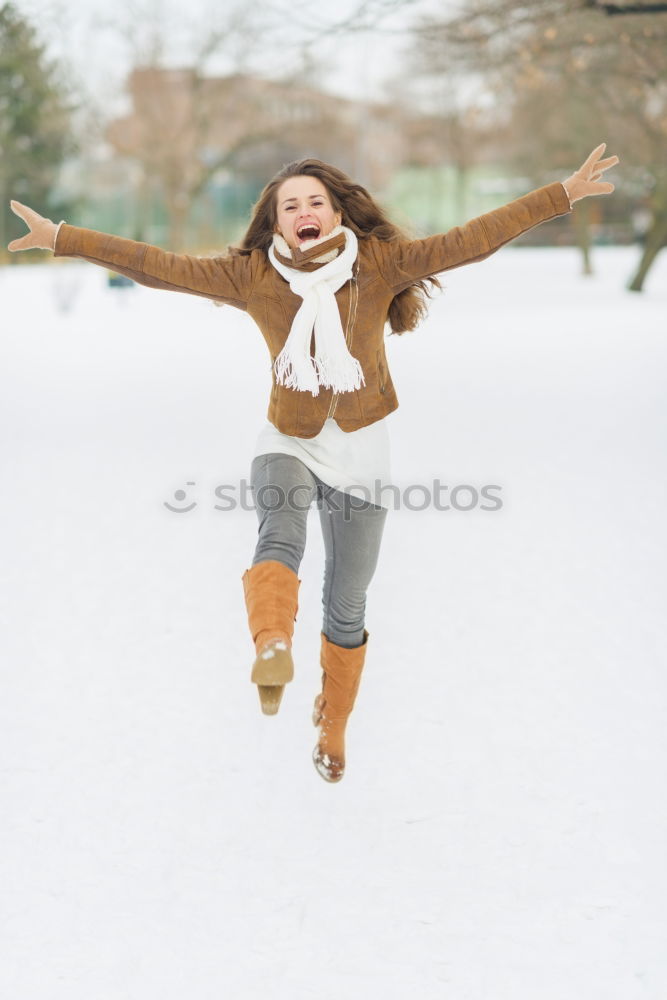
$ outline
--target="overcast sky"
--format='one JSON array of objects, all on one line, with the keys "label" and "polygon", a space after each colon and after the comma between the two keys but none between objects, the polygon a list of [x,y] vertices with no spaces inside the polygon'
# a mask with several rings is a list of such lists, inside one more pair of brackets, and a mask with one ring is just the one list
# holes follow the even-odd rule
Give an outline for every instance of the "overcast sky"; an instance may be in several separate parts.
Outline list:
[{"label": "overcast sky", "polygon": [[[209,0],[114,0],[13,0],[15,6],[35,23],[53,53],[73,66],[76,82],[94,96],[107,111],[120,109],[123,103],[122,88],[130,63],[130,43],[122,40],[116,25],[138,23],[137,14],[147,11],[151,17],[142,19],[160,25],[169,24],[174,26],[168,38],[171,64],[187,63],[189,32],[201,35],[211,23],[225,24],[236,3]],[[404,30],[410,19],[430,9],[456,8],[466,0],[412,0],[401,9],[383,19],[381,31],[361,31],[341,39],[330,38],[322,40],[310,48],[310,56],[323,67],[319,81],[329,90],[347,96],[358,96],[362,93],[377,97],[383,94],[383,81],[392,75],[404,43]],[[247,60],[245,67],[271,75],[293,67],[297,59],[298,45],[307,35],[348,15],[359,7],[361,0],[338,0],[316,3],[306,0],[293,0],[288,12],[280,18],[274,29]],[[212,71],[228,72],[235,67],[228,58],[211,64]],[[254,7],[263,16],[273,5]],[[132,33],[135,42],[142,32]]]}]

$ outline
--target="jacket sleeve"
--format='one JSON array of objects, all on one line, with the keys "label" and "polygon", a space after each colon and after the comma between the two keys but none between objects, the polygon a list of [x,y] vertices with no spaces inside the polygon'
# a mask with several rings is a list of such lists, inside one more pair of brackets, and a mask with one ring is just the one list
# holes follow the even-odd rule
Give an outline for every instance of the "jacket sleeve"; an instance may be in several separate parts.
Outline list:
[{"label": "jacket sleeve", "polygon": [[540,223],[570,212],[571,206],[567,193],[561,182],[555,182],[534,191],[497,209],[480,216],[460,227],[456,227],[444,233],[416,240],[376,241],[377,263],[383,278],[396,295],[415,281],[469,263],[485,259],[504,245]]},{"label": "jacket sleeve", "polygon": [[149,287],[190,293],[219,301],[245,310],[252,291],[257,259],[255,255],[241,256],[201,257],[175,254],[148,244],[62,223],[57,232],[54,255],[76,257],[100,265],[127,276],[139,283]]}]

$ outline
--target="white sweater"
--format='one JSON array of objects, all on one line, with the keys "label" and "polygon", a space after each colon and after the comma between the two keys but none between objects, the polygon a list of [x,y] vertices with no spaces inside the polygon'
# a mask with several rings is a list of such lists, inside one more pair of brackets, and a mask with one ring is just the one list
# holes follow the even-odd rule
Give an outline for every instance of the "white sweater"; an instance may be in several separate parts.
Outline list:
[{"label": "white sweater", "polygon": [[284,434],[267,420],[259,433],[253,457],[273,452],[291,455],[299,459],[328,486],[383,507],[388,507],[392,494],[388,489],[382,496],[382,487],[391,485],[390,441],[387,422],[390,415],[352,432],[343,432],[332,417],[326,420],[321,431],[314,438],[301,438]]}]

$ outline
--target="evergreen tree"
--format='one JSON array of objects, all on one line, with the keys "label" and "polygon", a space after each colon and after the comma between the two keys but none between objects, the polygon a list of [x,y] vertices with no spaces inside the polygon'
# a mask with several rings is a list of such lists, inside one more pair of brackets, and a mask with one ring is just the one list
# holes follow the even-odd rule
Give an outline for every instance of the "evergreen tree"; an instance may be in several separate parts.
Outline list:
[{"label": "evergreen tree", "polygon": [[9,208],[9,200],[13,198],[27,203],[46,215],[63,217],[68,207],[51,201],[49,196],[55,184],[63,159],[74,151],[75,145],[70,129],[70,117],[73,107],[59,67],[46,56],[45,49],[31,24],[22,17],[12,3],[0,4],[0,255],[16,264],[18,255],[6,254],[7,242],[25,233],[25,227]]}]

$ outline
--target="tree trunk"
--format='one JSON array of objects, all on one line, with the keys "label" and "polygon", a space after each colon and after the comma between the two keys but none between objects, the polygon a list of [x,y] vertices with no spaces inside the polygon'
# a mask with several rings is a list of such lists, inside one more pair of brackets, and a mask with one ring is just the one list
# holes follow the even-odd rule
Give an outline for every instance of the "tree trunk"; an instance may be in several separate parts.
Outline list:
[{"label": "tree trunk", "polygon": [[628,290],[635,291],[641,291],[646,277],[661,248],[667,245],[667,170],[659,167],[656,171],[656,185],[651,200],[652,222],[644,237],[644,247],[638,270],[628,286]]},{"label": "tree trunk", "polygon": [[661,248],[667,245],[667,206],[654,216],[652,224],[646,235],[644,249],[638,269],[633,279],[627,287],[632,291],[642,291],[644,281]]},{"label": "tree trunk", "polygon": [[584,198],[578,206],[578,210],[574,212],[574,220],[577,243],[582,253],[582,274],[585,276],[591,276],[593,272],[591,260],[591,235],[590,220],[591,214],[589,200]]}]

